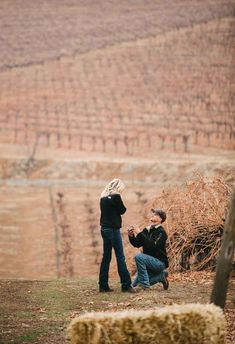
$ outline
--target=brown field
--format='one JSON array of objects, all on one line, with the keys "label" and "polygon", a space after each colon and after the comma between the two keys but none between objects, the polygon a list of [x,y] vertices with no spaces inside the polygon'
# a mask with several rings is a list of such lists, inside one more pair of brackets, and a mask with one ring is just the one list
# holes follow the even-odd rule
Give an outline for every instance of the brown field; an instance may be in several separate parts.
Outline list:
[{"label": "brown field", "polygon": [[202,147],[210,152],[211,148],[234,150],[234,51],[234,1],[190,1],[185,5],[184,1],[155,2],[137,1],[128,1],[120,5],[117,1],[79,2],[67,1],[49,2],[43,1],[35,5],[28,1],[19,2],[1,1],[1,39],[0,78],[1,82],[0,99],[1,143],[27,145],[37,144],[50,148],[102,153],[141,156],[151,156],[156,150],[168,150],[178,152],[201,152]]}]

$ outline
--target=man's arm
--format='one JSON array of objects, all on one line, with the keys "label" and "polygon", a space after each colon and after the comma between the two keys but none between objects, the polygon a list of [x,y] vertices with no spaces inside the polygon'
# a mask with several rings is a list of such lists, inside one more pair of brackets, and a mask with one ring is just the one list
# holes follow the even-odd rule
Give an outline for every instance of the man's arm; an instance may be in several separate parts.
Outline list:
[{"label": "man's arm", "polygon": [[132,236],[129,236],[129,240],[132,245],[132,246],[137,247],[137,248],[142,246],[142,244],[140,240],[134,236],[130,237]]},{"label": "man's arm", "polygon": [[137,234],[141,232],[139,228],[132,226],[128,229],[128,234],[129,240],[132,245],[132,246],[136,247],[140,247],[143,246],[143,242],[142,242],[141,238],[139,238],[138,239]]}]

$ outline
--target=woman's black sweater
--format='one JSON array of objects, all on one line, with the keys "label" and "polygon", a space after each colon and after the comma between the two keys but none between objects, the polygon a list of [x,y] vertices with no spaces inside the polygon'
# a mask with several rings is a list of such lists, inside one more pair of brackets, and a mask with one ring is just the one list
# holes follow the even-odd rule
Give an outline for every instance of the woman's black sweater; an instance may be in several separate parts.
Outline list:
[{"label": "woman's black sweater", "polygon": [[117,228],[117,229],[121,228],[122,224],[122,220],[121,215],[125,213],[126,211],[126,207],[125,207],[121,198],[120,194],[112,194],[112,195],[100,198],[100,208],[101,212],[100,219],[100,223],[101,227],[112,228]]}]

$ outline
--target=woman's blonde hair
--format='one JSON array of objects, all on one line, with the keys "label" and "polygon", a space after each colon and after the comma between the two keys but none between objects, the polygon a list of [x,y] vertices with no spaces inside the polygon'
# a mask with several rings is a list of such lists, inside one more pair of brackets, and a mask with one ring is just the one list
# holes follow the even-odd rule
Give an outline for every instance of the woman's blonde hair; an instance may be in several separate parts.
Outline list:
[{"label": "woman's blonde hair", "polygon": [[104,197],[106,197],[113,194],[119,194],[124,190],[125,186],[125,184],[119,179],[116,178],[114,179],[108,183],[104,189],[101,194],[101,198]]}]

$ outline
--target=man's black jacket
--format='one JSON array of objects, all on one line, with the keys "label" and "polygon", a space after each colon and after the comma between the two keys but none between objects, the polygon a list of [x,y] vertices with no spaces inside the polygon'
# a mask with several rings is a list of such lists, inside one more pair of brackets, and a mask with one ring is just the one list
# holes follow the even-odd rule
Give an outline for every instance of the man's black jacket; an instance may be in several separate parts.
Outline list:
[{"label": "man's black jacket", "polygon": [[122,224],[122,222],[121,215],[125,213],[126,211],[126,207],[125,207],[121,198],[120,194],[112,194],[112,195],[100,198],[100,208],[101,212],[100,219],[100,224],[102,227],[111,228],[117,228],[117,229],[121,228]]},{"label": "man's black jacket", "polygon": [[147,254],[156,258],[165,263],[166,267],[168,267],[168,260],[166,250],[166,245],[167,235],[164,229],[161,225],[156,225],[158,226],[153,226],[146,228],[145,228],[135,237],[130,237],[129,235],[129,240],[131,244],[135,247],[143,247],[143,253]]}]

